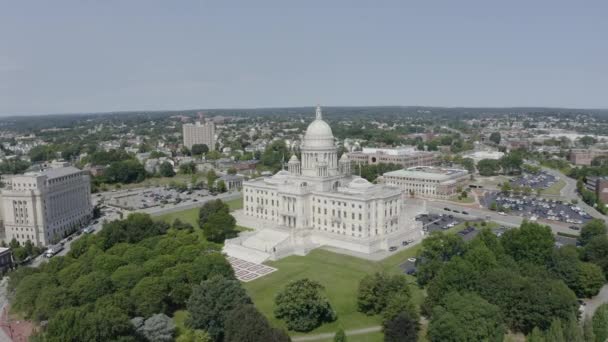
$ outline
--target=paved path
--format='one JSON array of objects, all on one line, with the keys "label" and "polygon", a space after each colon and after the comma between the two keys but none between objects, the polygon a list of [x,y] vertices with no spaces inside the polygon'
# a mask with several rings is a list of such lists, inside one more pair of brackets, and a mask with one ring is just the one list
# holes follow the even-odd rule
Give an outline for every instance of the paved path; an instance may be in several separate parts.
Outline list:
[{"label": "paved path", "polygon": [[608,303],[608,285],[604,285],[596,296],[590,299],[585,301],[586,303],[584,312],[584,316],[591,318],[599,306],[605,303]]},{"label": "paved path", "polygon": [[[334,337],[336,333],[325,333],[323,334],[312,335],[306,336],[292,337],[292,342],[316,341],[319,340],[330,339]],[[351,336],[358,335],[366,334],[374,332],[378,332],[382,330],[382,326],[374,326],[372,327],[364,328],[360,329],[350,330],[344,331],[347,337]]]}]

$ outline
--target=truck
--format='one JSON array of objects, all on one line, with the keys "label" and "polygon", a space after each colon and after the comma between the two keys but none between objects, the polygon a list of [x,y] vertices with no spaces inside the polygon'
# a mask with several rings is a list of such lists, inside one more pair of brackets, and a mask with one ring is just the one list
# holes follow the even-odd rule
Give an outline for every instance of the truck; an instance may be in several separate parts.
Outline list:
[{"label": "truck", "polygon": [[47,258],[51,258],[65,248],[64,247],[62,244],[56,244],[58,245],[53,245],[49,246],[47,250],[45,251],[44,256]]}]

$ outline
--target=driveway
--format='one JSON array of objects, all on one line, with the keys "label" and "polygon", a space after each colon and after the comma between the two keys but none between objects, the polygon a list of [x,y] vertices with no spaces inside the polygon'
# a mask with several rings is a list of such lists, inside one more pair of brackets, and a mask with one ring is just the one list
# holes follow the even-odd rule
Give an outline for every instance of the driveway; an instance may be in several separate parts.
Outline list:
[{"label": "driveway", "polygon": [[585,317],[591,318],[599,306],[605,303],[608,303],[608,285],[604,285],[596,296],[590,299],[585,301],[586,304],[583,315]]}]

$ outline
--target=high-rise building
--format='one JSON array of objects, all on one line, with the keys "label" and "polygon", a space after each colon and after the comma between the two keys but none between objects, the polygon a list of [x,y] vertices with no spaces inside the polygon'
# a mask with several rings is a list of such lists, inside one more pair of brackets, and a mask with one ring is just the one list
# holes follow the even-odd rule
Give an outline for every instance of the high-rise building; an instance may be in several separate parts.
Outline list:
[{"label": "high-rise building", "polygon": [[79,228],[90,220],[92,216],[90,177],[87,171],[80,170],[74,167],[56,167],[37,172],[31,172],[21,175],[13,175],[2,177],[6,187],[0,192],[0,200],[5,241],[9,242],[14,238],[22,244],[29,240],[36,245],[43,246],[52,244]]},{"label": "high-rise building", "polygon": [[201,122],[197,122],[194,124],[183,124],[183,144],[189,149],[191,149],[193,145],[202,144],[207,145],[210,151],[215,149],[215,126],[213,122],[207,122],[203,124]]}]

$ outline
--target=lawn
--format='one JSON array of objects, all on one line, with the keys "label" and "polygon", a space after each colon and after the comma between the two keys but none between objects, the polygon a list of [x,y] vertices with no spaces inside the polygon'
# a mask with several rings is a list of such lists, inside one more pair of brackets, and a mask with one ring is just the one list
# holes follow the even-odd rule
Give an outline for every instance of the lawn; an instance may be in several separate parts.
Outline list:
[{"label": "lawn", "polygon": [[560,192],[565,185],[566,187],[566,182],[560,179],[560,180],[552,185],[546,189],[542,190],[541,194],[544,195],[549,195],[558,196],[561,194]]},{"label": "lawn", "polygon": [[473,196],[469,194],[466,198],[462,198],[457,195],[450,197],[449,200],[453,202],[467,204],[474,203],[475,201]]},{"label": "lawn", "polygon": [[[326,294],[332,306],[336,310],[338,317],[337,321],[325,324],[307,334],[315,334],[333,332],[337,331],[340,327],[347,330],[369,327],[381,324],[381,316],[367,316],[357,311],[356,300],[359,281],[366,275],[381,271],[395,274],[402,273],[398,266],[408,258],[416,256],[422,246],[419,244],[403,250],[379,262],[375,262],[335,253],[321,249],[314,250],[306,256],[291,256],[275,262],[268,262],[267,264],[278,269],[276,272],[249,283],[243,284],[252,298],[256,306],[275,326],[285,328],[284,323],[273,316],[274,296],[290,282],[302,278],[308,278],[320,282],[325,288]],[[423,302],[425,290],[418,287],[415,283],[415,277],[407,276],[411,283],[412,298],[415,305],[419,306]],[[378,333],[350,337],[348,341],[381,341],[375,337]],[[494,228],[500,225],[493,222],[487,222],[485,227],[477,222],[467,223],[478,228]],[[446,231],[450,233],[455,233],[465,228],[468,224],[462,223]],[[299,336],[305,334],[290,332],[291,336]]]},{"label": "lawn", "polygon": [[[191,224],[194,228],[200,228],[198,222],[199,208],[194,208],[175,212],[163,215],[157,217],[157,219],[162,220],[168,223],[171,223],[177,218],[184,222]],[[243,204],[242,198],[231,200],[226,202],[232,211],[242,208]],[[248,228],[237,226],[238,231],[248,230]]]},{"label": "lawn", "polygon": [[[306,256],[291,256],[275,262],[269,262],[268,265],[276,267],[278,271],[259,279],[244,285],[259,310],[276,326],[285,328],[284,323],[273,317],[274,296],[290,282],[302,278],[307,278],[320,282],[325,288],[326,294],[332,306],[337,313],[338,319],[334,322],[325,324],[307,334],[317,334],[337,331],[340,327],[346,330],[376,326],[381,324],[381,316],[367,316],[357,311],[356,301],[359,282],[365,275],[380,271],[386,271],[392,273],[399,273],[398,265],[410,256],[415,256],[419,248],[417,245],[396,254],[380,262],[375,262],[344,255],[338,254],[321,249],[314,250]],[[423,293],[415,284],[413,277],[407,276],[412,282],[411,289],[415,303],[420,304],[423,299]],[[290,332],[294,337],[303,334]],[[359,341],[367,341],[365,338]]]}]

